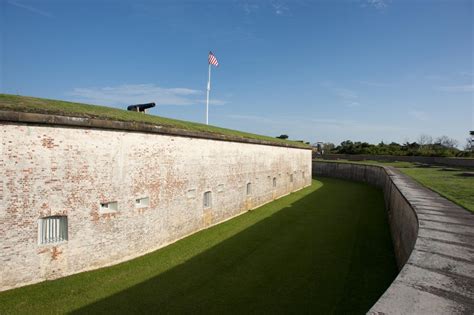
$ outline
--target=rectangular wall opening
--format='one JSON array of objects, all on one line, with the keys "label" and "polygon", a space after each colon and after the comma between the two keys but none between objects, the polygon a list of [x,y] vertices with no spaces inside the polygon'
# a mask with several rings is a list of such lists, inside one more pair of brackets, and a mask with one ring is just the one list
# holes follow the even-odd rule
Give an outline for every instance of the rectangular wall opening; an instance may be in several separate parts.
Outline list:
[{"label": "rectangular wall opening", "polygon": [[63,242],[68,240],[68,227],[67,216],[53,216],[49,217],[45,217],[38,220],[38,240],[39,244],[51,244]]},{"label": "rectangular wall opening", "polygon": [[203,202],[204,208],[210,208],[212,205],[212,198],[211,191],[208,191],[204,193],[204,198]]},{"label": "rectangular wall opening", "polygon": [[100,203],[100,207],[99,212],[102,213],[108,213],[117,212],[118,210],[118,203],[117,201],[113,201],[113,202]]},{"label": "rectangular wall opening", "polygon": [[145,197],[143,198],[139,198],[135,200],[135,203],[136,207],[148,207],[149,205],[149,197]]}]

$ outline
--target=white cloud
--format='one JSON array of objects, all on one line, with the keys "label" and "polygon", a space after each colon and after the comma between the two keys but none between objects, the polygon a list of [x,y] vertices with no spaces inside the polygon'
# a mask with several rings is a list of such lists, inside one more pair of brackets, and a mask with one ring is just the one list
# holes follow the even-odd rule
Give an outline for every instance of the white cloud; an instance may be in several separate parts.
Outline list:
[{"label": "white cloud", "polygon": [[429,115],[426,112],[418,110],[412,110],[408,112],[409,115],[415,119],[419,121],[427,121],[429,119]]},{"label": "white cloud", "polygon": [[474,92],[474,84],[466,85],[448,86],[442,86],[437,88],[438,90],[450,92]]},{"label": "white cloud", "polygon": [[464,71],[462,71],[458,73],[459,75],[467,77],[472,77],[470,78],[474,77],[474,75],[471,70],[471,72]]},{"label": "white cloud", "polygon": [[6,2],[9,4],[17,7],[31,12],[45,17],[52,18],[53,16],[52,14],[46,11],[41,10],[32,6],[27,5],[20,3],[19,2],[10,0]]},{"label": "white cloud", "polygon": [[271,119],[267,117],[252,115],[251,115],[229,114],[231,115],[226,115],[227,118],[229,118],[237,120],[241,120],[259,123],[279,124],[283,123],[285,121],[279,120]]},{"label": "white cloud", "polygon": [[379,10],[385,9],[388,5],[388,1],[384,0],[366,0],[364,6],[370,6],[375,8]]},{"label": "white cloud", "polygon": [[342,88],[331,88],[332,92],[338,96],[344,99],[354,99],[358,98],[358,94],[353,91],[348,89]]},{"label": "white cloud", "polygon": [[355,102],[350,102],[346,104],[346,107],[351,107],[349,108],[355,107],[359,107],[361,104],[358,102],[353,101]]},{"label": "white cloud", "polygon": [[275,14],[280,16],[289,14],[289,9],[284,3],[280,2],[273,2],[272,5],[273,10]]},{"label": "white cloud", "polygon": [[[158,105],[192,105],[205,103],[205,96],[203,91],[186,88],[165,88],[152,84],[125,84],[111,87],[101,87],[75,88],[68,94],[77,98],[76,101],[104,105],[116,105],[133,104],[149,102],[154,102]],[[227,102],[217,99],[211,99],[211,105],[222,105]]]},{"label": "white cloud", "polygon": [[407,129],[403,127],[384,124],[381,125],[377,124],[360,121],[349,120],[339,119],[327,119],[324,118],[320,119],[309,119],[312,123],[324,128],[325,130],[338,131],[344,131],[345,134],[349,129],[351,133],[364,132],[392,132],[394,131],[399,132]]},{"label": "white cloud", "polygon": [[368,81],[356,81],[359,83],[363,85],[374,87],[393,87],[393,84],[384,83],[380,82]]},{"label": "white cloud", "polygon": [[246,15],[249,15],[255,12],[259,9],[259,5],[257,4],[246,3],[248,2],[242,4],[242,7]]}]

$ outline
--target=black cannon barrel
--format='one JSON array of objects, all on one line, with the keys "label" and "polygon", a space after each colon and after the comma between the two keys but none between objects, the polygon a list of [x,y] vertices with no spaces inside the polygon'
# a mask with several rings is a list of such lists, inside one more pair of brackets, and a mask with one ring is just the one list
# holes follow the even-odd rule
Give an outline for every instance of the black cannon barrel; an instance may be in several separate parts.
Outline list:
[{"label": "black cannon barrel", "polygon": [[127,108],[128,111],[139,111],[141,112],[145,110],[150,108],[155,107],[156,104],[153,102],[149,103],[141,104],[129,105]]}]

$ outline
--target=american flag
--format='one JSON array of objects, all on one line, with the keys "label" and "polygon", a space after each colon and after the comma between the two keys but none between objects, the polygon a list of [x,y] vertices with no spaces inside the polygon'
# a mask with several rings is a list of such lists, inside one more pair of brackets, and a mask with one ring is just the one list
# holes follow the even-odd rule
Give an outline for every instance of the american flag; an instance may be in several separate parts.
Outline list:
[{"label": "american flag", "polygon": [[209,64],[213,65],[217,67],[218,67],[219,63],[218,63],[217,59],[211,51],[210,51],[208,56],[208,60]]}]

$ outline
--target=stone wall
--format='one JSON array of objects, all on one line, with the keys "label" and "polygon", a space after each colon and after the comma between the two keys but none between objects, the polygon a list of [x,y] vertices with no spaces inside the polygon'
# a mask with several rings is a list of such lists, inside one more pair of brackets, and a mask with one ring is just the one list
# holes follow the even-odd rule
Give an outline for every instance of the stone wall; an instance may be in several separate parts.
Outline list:
[{"label": "stone wall", "polygon": [[[0,122],[0,290],[7,289],[110,265],[136,257],[164,246],[192,233],[223,221],[311,184],[311,150],[287,147],[225,141],[152,133],[15,122]],[[39,245],[39,218],[56,215],[68,216],[68,240],[50,245]],[[100,203],[117,202],[117,211],[101,211]],[[211,207],[204,207],[203,193],[211,191]],[[135,204],[138,198],[149,198],[148,206]],[[276,177],[276,187],[272,184]]]},{"label": "stone wall", "polygon": [[385,206],[389,219],[391,232],[397,264],[400,270],[404,266],[415,244],[418,231],[418,224],[416,214],[411,207],[409,203],[400,192],[398,188],[394,183],[391,178],[393,171],[377,166],[343,163],[333,163],[315,162],[313,165],[313,174],[317,176],[334,177],[347,180],[360,181],[376,186],[382,189],[384,193]]},{"label": "stone wall", "polygon": [[370,310],[368,314],[474,314],[474,308],[474,231],[474,215],[466,210],[422,186],[406,175],[391,167],[329,162],[313,162],[313,174],[317,176],[325,176],[365,182],[379,187],[383,189],[394,248],[400,273],[391,285]]},{"label": "stone wall", "polygon": [[389,162],[402,161],[408,162],[450,166],[461,167],[474,167],[474,158],[458,158],[436,157],[412,156],[403,156],[381,155],[374,155],[352,154],[324,154],[324,159],[331,160],[336,160],[340,159],[354,161],[372,160]]}]

